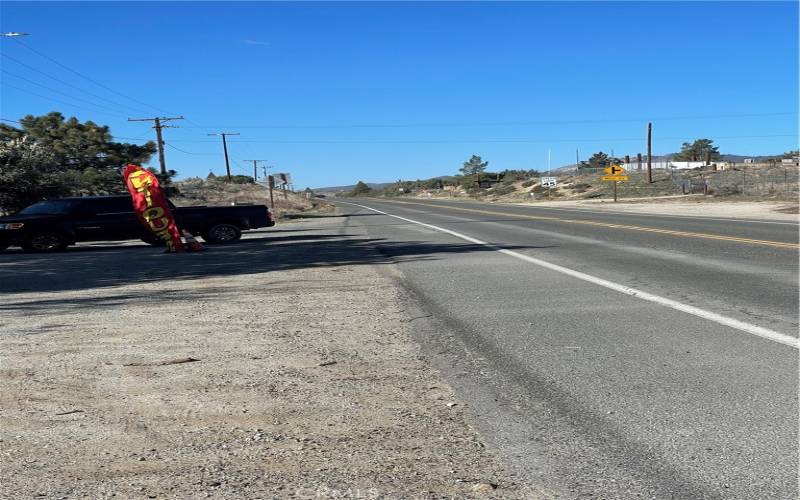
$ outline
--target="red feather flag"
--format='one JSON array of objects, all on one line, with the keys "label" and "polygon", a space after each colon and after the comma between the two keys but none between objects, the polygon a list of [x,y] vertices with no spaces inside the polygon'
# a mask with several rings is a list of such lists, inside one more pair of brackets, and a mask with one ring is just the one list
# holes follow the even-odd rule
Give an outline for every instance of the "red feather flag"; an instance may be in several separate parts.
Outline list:
[{"label": "red feather flag", "polygon": [[166,197],[160,187],[158,179],[152,172],[135,165],[130,164],[125,167],[123,174],[126,186],[132,197],[134,210],[140,220],[157,238],[165,243],[168,252],[180,252],[184,251],[181,235],[177,227]]}]

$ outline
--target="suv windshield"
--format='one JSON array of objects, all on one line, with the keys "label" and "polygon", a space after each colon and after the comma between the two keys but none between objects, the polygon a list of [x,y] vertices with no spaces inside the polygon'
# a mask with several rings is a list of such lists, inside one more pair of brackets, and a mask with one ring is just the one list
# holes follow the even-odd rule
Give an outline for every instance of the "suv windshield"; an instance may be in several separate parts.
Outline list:
[{"label": "suv windshield", "polygon": [[49,200],[45,201],[39,202],[27,207],[19,212],[18,214],[31,215],[55,214],[53,215],[68,214],[77,202],[73,200]]}]

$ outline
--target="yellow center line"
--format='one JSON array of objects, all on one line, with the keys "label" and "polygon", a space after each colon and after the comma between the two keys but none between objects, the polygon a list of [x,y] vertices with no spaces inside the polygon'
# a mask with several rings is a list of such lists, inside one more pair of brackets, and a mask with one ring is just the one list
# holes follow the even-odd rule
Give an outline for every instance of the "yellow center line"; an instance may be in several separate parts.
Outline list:
[{"label": "yellow center line", "polygon": [[737,237],[713,234],[680,231],[639,226],[575,219],[568,219],[556,217],[520,214],[468,208],[442,205],[434,205],[402,201],[388,200],[381,200],[381,202],[412,205],[418,206],[443,208],[453,210],[534,220],[543,220],[574,224],[578,224],[655,233],[677,236],[720,240],[782,248],[800,249],[800,244]]}]

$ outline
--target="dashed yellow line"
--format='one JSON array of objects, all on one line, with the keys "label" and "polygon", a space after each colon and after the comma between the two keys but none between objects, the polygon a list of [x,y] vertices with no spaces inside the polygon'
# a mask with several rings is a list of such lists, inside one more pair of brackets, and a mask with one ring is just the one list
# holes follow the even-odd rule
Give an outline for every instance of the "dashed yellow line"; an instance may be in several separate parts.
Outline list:
[{"label": "dashed yellow line", "polygon": [[800,249],[800,244],[737,237],[705,233],[688,232],[630,225],[609,223],[577,219],[570,219],[548,216],[543,216],[520,214],[452,206],[441,204],[434,205],[392,200],[381,200],[381,202],[440,208],[459,211],[511,217],[533,220],[543,220],[574,224],[578,224],[655,233],[677,236],[719,240],[781,248]]}]

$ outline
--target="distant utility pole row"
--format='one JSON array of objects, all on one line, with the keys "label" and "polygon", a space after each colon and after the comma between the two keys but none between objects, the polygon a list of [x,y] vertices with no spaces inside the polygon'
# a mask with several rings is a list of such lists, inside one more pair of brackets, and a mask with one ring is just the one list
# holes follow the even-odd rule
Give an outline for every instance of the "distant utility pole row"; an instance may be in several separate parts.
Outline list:
[{"label": "distant utility pole row", "polygon": [[[268,160],[262,159],[249,159],[247,160],[242,160],[244,161],[248,161],[253,163],[253,181],[256,182],[257,180],[257,164],[260,162],[265,162]],[[271,167],[265,166],[264,167],[263,166],[265,178],[266,176],[266,169]]]},{"label": "distant utility pole row", "polygon": [[[174,120],[183,120],[183,116],[177,117],[163,117],[141,118],[128,118],[128,121],[150,121],[154,123],[153,127],[156,131],[157,143],[157,148],[161,174],[165,176],[167,172],[164,153],[164,143],[162,133],[162,128],[177,128],[176,126],[164,125],[163,122]],[[227,181],[232,182],[227,144],[227,137],[232,136],[241,135],[237,132],[220,132],[218,133],[209,133],[208,136],[221,136],[225,161]],[[244,161],[253,161],[253,180],[257,182],[257,167],[259,162],[265,162],[268,160],[258,159]],[[264,166],[264,176],[267,176],[266,169],[270,167]]]},{"label": "distant utility pole row", "polygon": [[178,117],[164,117],[142,118],[133,119],[128,117],[128,121],[150,121],[154,122],[153,128],[156,130],[157,146],[160,168],[160,173],[165,176],[167,172],[164,154],[164,143],[162,137],[162,128],[177,128],[176,126],[164,125],[161,123],[164,122],[174,120],[180,120],[184,119],[182,115]]}]

